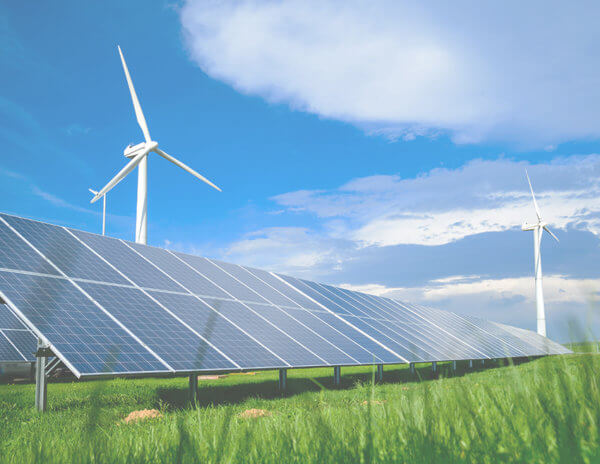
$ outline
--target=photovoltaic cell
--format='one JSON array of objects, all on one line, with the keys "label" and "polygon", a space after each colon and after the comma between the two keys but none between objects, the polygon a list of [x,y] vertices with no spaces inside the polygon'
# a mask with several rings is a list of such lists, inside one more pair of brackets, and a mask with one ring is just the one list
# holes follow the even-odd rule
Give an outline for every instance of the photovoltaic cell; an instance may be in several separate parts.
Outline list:
[{"label": "photovoltaic cell", "polygon": [[230,298],[230,296],[210,281],[194,270],[178,258],[173,254],[163,249],[131,243],[129,245],[171,277],[181,284],[192,293],[199,295],[220,298]]},{"label": "photovoltaic cell", "polygon": [[209,259],[178,253],[174,253],[202,275],[221,288],[234,298],[243,301],[266,303],[266,300],[253,291],[248,288],[226,272],[218,267],[219,262],[215,261],[214,263]]},{"label": "photovoltaic cell", "polygon": [[[167,277],[159,270],[130,248],[126,244],[119,240],[79,231],[72,232],[103,258],[136,284],[141,287],[177,291],[183,291],[182,287]],[[123,279],[123,283],[130,284],[128,281]]]},{"label": "photovoltaic cell", "polygon": [[290,337],[279,330],[239,302],[213,299],[202,299],[209,305],[258,340],[267,344],[269,348],[287,363],[296,366],[313,366],[326,364],[304,348]]},{"label": "photovoltaic cell", "polygon": [[0,287],[2,291],[19,310],[70,363],[81,375],[102,373],[141,372],[164,372],[169,370],[69,282],[66,279],[19,274],[8,272],[0,272]]},{"label": "photovoltaic cell", "polygon": [[[28,245],[3,222],[0,220],[0,268],[19,270],[54,275],[58,275],[58,273],[47,261]],[[0,217],[7,218],[2,213]]]},{"label": "photovoltaic cell", "polygon": [[[37,350],[37,340],[33,333],[28,330],[19,330],[3,329],[1,331],[4,335],[16,348],[23,356],[25,361],[32,362],[36,362],[35,353]],[[0,361],[4,360],[0,356]]]},{"label": "photovoltaic cell", "polygon": [[277,277],[268,272],[259,270],[254,268],[245,268],[292,301],[301,308],[319,311],[323,309],[320,305],[305,296],[295,288],[294,288],[284,281],[282,277]]},{"label": "photovoltaic cell", "polygon": [[351,331],[359,334],[348,327],[348,334],[346,335],[327,324],[310,311],[301,309],[282,308],[289,314],[296,319],[312,329],[361,364],[368,364],[372,363],[374,359],[374,355],[360,345],[349,336]]},{"label": "photovoltaic cell", "polygon": [[247,303],[250,307],[260,314],[286,333],[292,335],[295,340],[321,358],[327,363],[332,365],[349,364],[357,363],[326,340],[322,338],[318,335],[278,307],[267,305],[261,305],[253,303]]},{"label": "photovoltaic cell", "polygon": [[4,216],[5,220],[21,234],[27,240],[69,277],[116,283],[127,283],[124,279],[72,236],[64,229],[60,227],[9,216]]},{"label": "photovoltaic cell", "polygon": [[297,306],[295,303],[262,281],[252,273],[240,266],[221,262],[216,263],[224,270],[236,279],[259,295],[265,300],[275,305],[282,306],[289,306],[293,307]]},{"label": "photovoltaic cell", "polygon": [[25,360],[14,347],[9,341],[9,339],[4,335],[4,331],[0,330],[0,362],[25,362]]},{"label": "photovoltaic cell", "polygon": [[88,293],[101,305],[120,321],[126,321],[127,328],[139,338],[174,369],[180,371],[188,371],[208,369],[235,369],[234,365],[159,305],[138,289],[87,283],[82,283],[82,287]]},{"label": "photovoltaic cell", "polygon": [[191,295],[184,295],[162,292],[150,292],[152,296],[169,309],[240,366],[244,368],[281,367],[284,363],[207,305]]},{"label": "photovoltaic cell", "polygon": [[26,329],[26,328],[16,315],[12,312],[8,306],[4,304],[0,304],[0,329]]}]

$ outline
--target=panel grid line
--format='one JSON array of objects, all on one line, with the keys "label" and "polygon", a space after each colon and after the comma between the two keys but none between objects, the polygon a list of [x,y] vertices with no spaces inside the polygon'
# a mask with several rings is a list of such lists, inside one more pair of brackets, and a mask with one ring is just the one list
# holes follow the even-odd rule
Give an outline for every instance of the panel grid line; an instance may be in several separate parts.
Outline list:
[{"label": "panel grid line", "polygon": [[359,329],[352,324],[342,318],[337,314],[329,309],[306,294],[299,289],[278,276],[277,274],[271,272],[271,276],[272,275],[288,285],[292,288],[324,309],[328,313],[334,316],[366,337],[370,339],[383,348],[406,363],[409,363],[409,361],[403,357],[398,354],[394,351],[363,331]]},{"label": "panel grid line", "polygon": [[[130,248],[158,270],[164,274],[189,293],[182,295],[191,295],[203,304],[208,307],[218,315],[226,320],[276,357],[289,366],[292,366],[287,361],[267,347],[258,340],[225,316],[217,311],[204,301],[200,297],[193,293],[182,284],[177,281],[154,263],[141,254],[136,250],[131,247]],[[182,260],[181,261],[196,272],[204,277],[216,286],[227,293],[226,291],[189,265]],[[168,250],[164,250],[166,251],[179,259],[176,255]],[[233,301],[238,301],[232,295]],[[208,298],[214,298],[213,296]],[[127,243],[123,242],[128,246]]]},{"label": "panel grid line", "polygon": [[[297,322],[312,332],[323,340],[339,350],[347,356],[354,361],[358,363],[358,361],[350,355],[340,348],[335,346],[335,345],[303,323],[295,318],[289,313],[282,311],[289,316]],[[239,267],[268,286],[285,297],[285,296],[276,289],[254,274],[244,267]],[[274,306],[279,308],[279,306],[271,302]],[[268,299],[264,295],[263,298]],[[304,309],[300,307],[298,308],[304,310]]]},{"label": "panel grid line", "polygon": [[[117,268],[78,237],[69,230],[67,228],[66,230],[101,259],[128,281],[132,283],[133,287],[139,290],[157,304],[170,315],[187,328],[198,337],[205,342],[238,368],[242,368],[237,363],[232,360],[220,350],[202,336],[177,316],[169,310],[151,295],[147,291],[140,287],[124,273]],[[128,246],[124,241],[123,243]],[[134,251],[134,250],[130,247]]]},{"label": "panel grid line", "polygon": [[[169,370],[174,371],[171,367],[147,346],[109,312],[88,294],[76,283],[71,279],[56,265],[50,260],[40,251],[17,231],[1,216],[0,220],[35,251],[55,269],[62,275],[77,289],[119,326]],[[72,371],[77,377],[81,377],[81,372],[72,365],[65,356],[36,329],[36,334],[47,344],[51,346],[52,350]],[[32,329],[36,327],[13,305],[11,305],[29,324]]]},{"label": "panel grid line", "polygon": [[[0,329],[0,332],[9,343],[17,352],[23,359],[26,362],[28,362],[27,358],[23,355],[23,354],[17,347],[4,332],[4,330]],[[0,361],[1,363],[1,359]]]}]

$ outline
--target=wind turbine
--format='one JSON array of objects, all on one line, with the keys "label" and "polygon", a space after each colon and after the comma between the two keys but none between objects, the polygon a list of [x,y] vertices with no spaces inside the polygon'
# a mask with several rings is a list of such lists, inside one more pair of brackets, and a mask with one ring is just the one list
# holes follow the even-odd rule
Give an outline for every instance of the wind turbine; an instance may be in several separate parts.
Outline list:
[{"label": "wind turbine", "polygon": [[151,139],[145,118],[135,91],[121,48],[118,45],[118,49],[134,107],[137,121],[143,133],[145,141],[133,146],[129,145],[124,151],[124,155],[130,160],[115,177],[106,184],[94,197],[91,201],[92,204],[102,197],[128,175],[134,168],[138,167],[138,180],[136,222],[135,242],[143,244],[147,244],[147,185],[148,153],[154,152],[221,192],[221,189],[185,164],[158,148],[158,143]]},{"label": "wind turbine", "polygon": [[[102,235],[105,235],[106,217],[106,195],[103,195],[103,207],[102,226]],[[98,195],[98,192],[90,188],[88,189],[94,196]]]},{"label": "wind turbine", "polygon": [[533,231],[534,235],[534,251],[535,273],[535,288],[537,316],[537,333],[543,336],[546,336],[545,309],[544,304],[542,280],[541,251],[541,242],[544,229],[558,242],[559,241],[555,234],[551,232],[547,225],[542,219],[541,215],[534,193],[530,179],[526,169],[526,175],[530,189],[537,217],[537,223],[532,225],[525,222],[522,227],[522,231]]}]

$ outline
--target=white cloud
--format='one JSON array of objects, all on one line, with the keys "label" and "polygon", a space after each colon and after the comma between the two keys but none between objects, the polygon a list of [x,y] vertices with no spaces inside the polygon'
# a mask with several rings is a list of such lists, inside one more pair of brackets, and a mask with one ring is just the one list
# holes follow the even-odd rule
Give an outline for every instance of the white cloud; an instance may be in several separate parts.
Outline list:
[{"label": "white cloud", "polygon": [[318,0],[265,1],[243,0],[208,1],[188,0],[179,11],[191,58],[210,76],[227,82],[241,92],[261,96],[269,101],[287,103],[293,108],[356,124],[369,132],[407,140],[423,135],[450,133],[457,143],[469,143],[492,139],[507,140],[542,148],[568,140],[599,136],[600,88],[596,83],[600,69],[598,16],[600,5],[595,2],[532,1],[525,3],[514,0],[500,3],[467,1],[418,3],[389,0],[377,2]]},{"label": "white cloud", "polygon": [[[399,176],[373,176],[355,179],[334,190],[297,191],[275,196],[274,200],[292,212],[305,212],[321,218],[330,238],[349,239],[361,246],[386,246],[402,244],[441,245],[486,232],[500,232],[518,227],[526,220],[534,222],[535,213],[524,174],[526,164],[503,159],[491,161],[474,160],[457,169],[436,169],[415,178],[404,179]],[[574,157],[558,159],[551,163],[529,166],[529,170],[544,219],[558,230],[574,227],[600,234],[600,185],[597,177],[600,172],[600,156],[592,155],[585,157]]]},{"label": "white cloud", "polygon": [[305,228],[293,227],[275,227],[256,231],[247,235],[242,239],[230,245],[223,255],[225,259],[253,266],[301,276],[308,272],[313,276],[318,275],[318,269],[324,265],[330,271],[341,258],[342,254],[339,245],[333,243],[334,241],[318,235]]}]

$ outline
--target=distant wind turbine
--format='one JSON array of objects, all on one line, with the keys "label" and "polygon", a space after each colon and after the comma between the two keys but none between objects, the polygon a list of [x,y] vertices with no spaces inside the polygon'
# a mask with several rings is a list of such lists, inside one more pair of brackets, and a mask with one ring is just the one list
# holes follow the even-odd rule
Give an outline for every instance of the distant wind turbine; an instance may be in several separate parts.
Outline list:
[{"label": "distant wind turbine", "polygon": [[522,227],[522,231],[534,231],[534,251],[535,273],[535,287],[537,318],[537,333],[546,337],[546,329],[545,312],[542,279],[541,252],[541,242],[544,229],[558,242],[559,241],[555,234],[551,232],[547,225],[542,219],[534,193],[530,179],[526,169],[526,175],[530,189],[537,217],[537,223],[532,225],[525,222]]},{"label": "distant wind turbine", "polygon": [[[105,235],[106,221],[106,195],[107,194],[103,195],[103,206],[102,225],[102,235]],[[94,195],[98,195],[98,191],[96,191],[90,188],[89,191],[90,192]]]},{"label": "distant wind turbine", "polygon": [[180,161],[158,148],[158,143],[151,139],[144,115],[139,102],[120,46],[117,46],[120,56],[133,103],[137,121],[144,135],[145,141],[134,146],[130,145],[125,149],[124,154],[130,160],[123,169],[98,192],[91,201],[92,204],[102,197],[128,175],[134,168],[138,167],[138,180],[136,222],[135,242],[147,244],[147,157],[150,152],[154,152],[221,192],[221,189],[204,177]]}]

